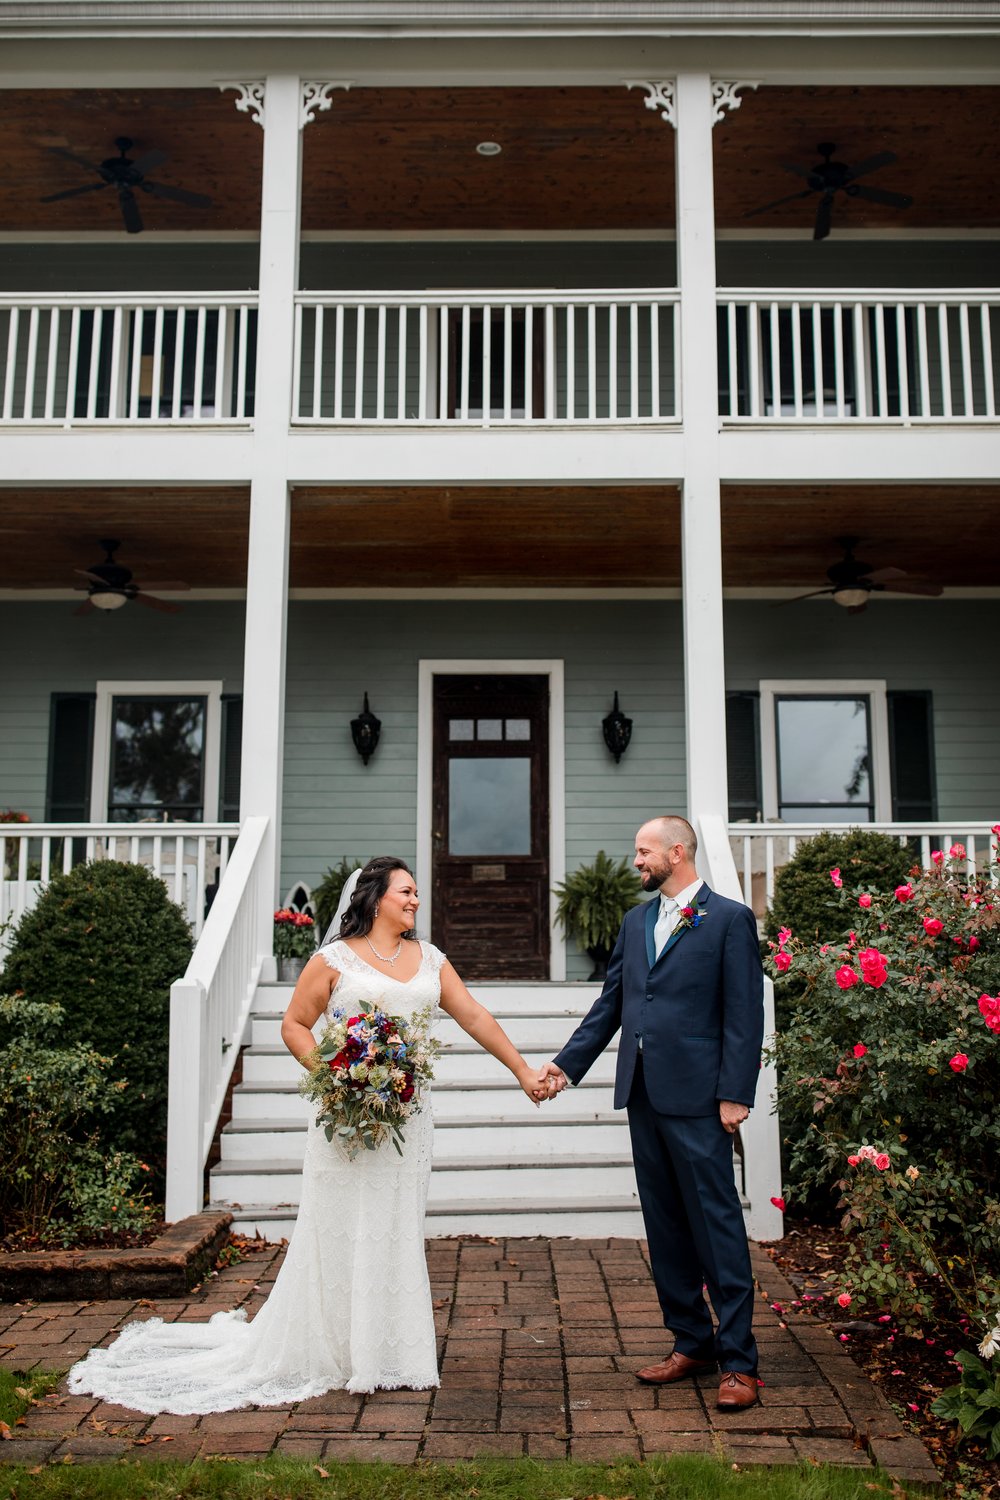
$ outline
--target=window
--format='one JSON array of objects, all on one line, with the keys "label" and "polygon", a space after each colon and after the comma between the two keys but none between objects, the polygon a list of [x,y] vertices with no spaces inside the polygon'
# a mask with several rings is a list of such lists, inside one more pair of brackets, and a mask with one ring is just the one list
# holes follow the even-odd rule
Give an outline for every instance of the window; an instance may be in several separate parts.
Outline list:
[{"label": "window", "polygon": [[106,682],[97,684],[90,799],[91,817],[98,821],[212,821],[218,816],[215,789],[220,788],[221,730],[221,684],[216,682]]},{"label": "window", "polygon": [[889,820],[891,814],[889,738],[885,683],[874,681],[762,681],[760,699],[761,760],[764,816],[790,822],[820,823],[829,825]]},{"label": "window", "polygon": [[731,822],[760,819],[762,811],[759,746],[759,693],[746,691],[733,691],[726,694],[726,724],[729,818]]}]

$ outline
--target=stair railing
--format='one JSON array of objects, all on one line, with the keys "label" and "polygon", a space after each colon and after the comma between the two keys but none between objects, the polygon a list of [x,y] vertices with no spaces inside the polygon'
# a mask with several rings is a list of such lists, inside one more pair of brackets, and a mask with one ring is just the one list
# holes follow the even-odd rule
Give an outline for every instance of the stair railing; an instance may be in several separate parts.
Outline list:
[{"label": "stair railing", "polygon": [[[762,1059],[755,1106],[740,1129],[743,1152],[743,1188],[750,1205],[746,1216],[749,1237],[769,1241],[783,1236],[783,1214],[770,1200],[781,1195],[780,1131],[776,1107],[777,1079],[775,1065]],[[711,888],[720,894],[743,903],[744,897],[729,841],[727,824],[721,815],[712,814],[699,818],[700,851],[699,858],[702,872]],[[774,988],[771,979],[764,977],[765,1049],[769,1044],[775,1029]]]},{"label": "stair railing", "polygon": [[243,1038],[264,955],[260,952],[259,911],[272,874],[262,853],[268,822],[266,816],[246,819],[185,974],[171,985],[169,1033],[169,1086],[167,1151],[166,1216],[170,1222],[202,1211],[204,1168],[234,1066]]}]

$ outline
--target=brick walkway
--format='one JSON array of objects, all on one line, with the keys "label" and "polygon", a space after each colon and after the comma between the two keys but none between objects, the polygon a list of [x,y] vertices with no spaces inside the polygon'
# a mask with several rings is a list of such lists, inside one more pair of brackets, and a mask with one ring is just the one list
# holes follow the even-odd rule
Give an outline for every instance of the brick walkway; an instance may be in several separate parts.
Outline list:
[{"label": "brick walkway", "polygon": [[[632,1372],[668,1350],[643,1244],[632,1241],[512,1239],[496,1243],[473,1239],[429,1241],[428,1252],[441,1348],[442,1387],[436,1392],[385,1392],[365,1397],[339,1392],[288,1406],[197,1417],[142,1417],[118,1406],[57,1392],[37,1406],[0,1450],[0,1461],[30,1463],[135,1456],[183,1459],[214,1453],[257,1457],[272,1451],[311,1459],[450,1460],[491,1455],[596,1461],[685,1452],[716,1454],[732,1462],[774,1464],[811,1459],[866,1468],[876,1460],[900,1480],[936,1483],[936,1472],[919,1440],[905,1433],[893,1411],[824,1327],[802,1317],[786,1328],[769,1304],[788,1303],[795,1294],[762,1251],[753,1247],[759,1290],[756,1333],[760,1346],[764,1405],[735,1416],[716,1412],[714,1380],[656,1389],[639,1386]],[[11,1369],[64,1369],[134,1316],[201,1321],[220,1309],[243,1305],[251,1315],[261,1305],[284,1252],[276,1248],[222,1272],[185,1301],[0,1304],[0,1360]]]}]

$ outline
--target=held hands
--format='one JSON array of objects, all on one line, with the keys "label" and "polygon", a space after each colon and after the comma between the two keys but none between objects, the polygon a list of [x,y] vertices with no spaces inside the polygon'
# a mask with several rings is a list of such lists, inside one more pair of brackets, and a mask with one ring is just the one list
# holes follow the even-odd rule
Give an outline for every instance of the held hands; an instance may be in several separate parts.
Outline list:
[{"label": "held hands", "polygon": [[569,1081],[564,1073],[553,1063],[547,1063],[538,1069],[525,1068],[518,1075],[520,1084],[523,1090],[536,1105],[552,1097],[566,1087]]},{"label": "held hands", "polygon": [[739,1126],[749,1116],[749,1110],[745,1105],[731,1101],[723,1100],[719,1102],[720,1119],[724,1129],[730,1134],[735,1134]]}]

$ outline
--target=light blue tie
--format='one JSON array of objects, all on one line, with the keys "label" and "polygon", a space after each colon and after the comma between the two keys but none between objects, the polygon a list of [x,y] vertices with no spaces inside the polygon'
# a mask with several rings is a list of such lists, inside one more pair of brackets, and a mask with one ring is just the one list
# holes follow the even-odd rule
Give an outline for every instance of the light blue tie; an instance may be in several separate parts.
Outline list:
[{"label": "light blue tie", "polygon": [[661,897],[661,910],[654,928],[654,945],[656,958],[658,959],[667,943],[675,926],[678,909],[678,903],[671,897]]}]

